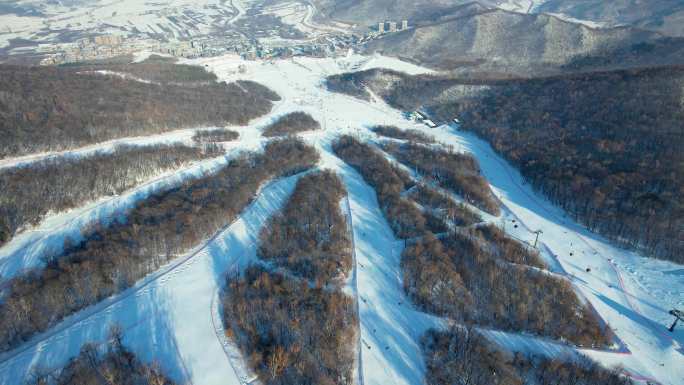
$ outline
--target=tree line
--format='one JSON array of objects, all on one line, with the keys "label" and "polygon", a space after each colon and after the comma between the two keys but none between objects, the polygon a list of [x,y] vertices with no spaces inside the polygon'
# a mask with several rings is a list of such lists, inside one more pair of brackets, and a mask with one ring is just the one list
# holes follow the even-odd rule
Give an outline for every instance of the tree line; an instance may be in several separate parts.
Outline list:
[{"label": "tree line", "polygon": [[229,337],[236,340],[247,360],[262,382],[267,385],[286,384],[352,384],[358,319],[351,298],[340,290],[352,266],[351,245],[346,221],[340,210],[340,201],[347,194],[338,176],[328,170],[301,176],[292,195],[281,212],[273,216],[261,231],[258,252],[261,262],[251,265],[242,276],[228,277],[222,296],[224,323]]},{"label": "tree line", "polygon": [[267,127],[263,129],[263,136],[268,137],[284,136],[309,131],[317,130],[321,128],[320,123],[307,113],[301,111],[297,111],[286,114],[280,117],[274,122],[268,125]]},{"label": "tree line", "polygon": [[345,219],[340,210],[340,201],[346,194],[345,188],[337,175],[329,171],[325,171],[302,177],[298,182],[295,190],[283,210],[271,218],[260,233],[259,256],[266,261],[271,261],[280,267],[284,267],[299,277],[324,284],[339,282],[352,267],[351,245]]},{"label": "tree line", "polygon": [[139,62],[132,63],[132,58],[124,58],[124,60],[112,59],[87,62],[69,63],[60,66],[82,73],[93,71],[110,71],[125,74],[130,74],[136,78],[155,83],[188,84],[194,84],[199,85],[212,83],[218,81],[217,77],[214,73],[207,71],[204,67],[196,65],[178,64],[176,58],[164,57],[157,55],[150,55],[146,60]]},{"label": "tree line", "polygon": [[222,126],[228,124],[245,125],[252,119],[270,112],[273,104],[280,97],[265,87],[249,80],[229,84],[214,82],[198,84],[190,83],[145,83],[115,76],[96,76],[77,73],[83,69],[67,67],[25,67],[0,65],[0,135],[3,139],[0,149],[0,158],[42,151],[61,150],[123,137],[156,134],[179,128],[202,126]]},{"label": "tree line", "polygon": [[227,129],[219,128],[217,129],[213,129],[197,130],[194,134],[192,138],[195,143],[202,144],[212,143],[219,142],[227,142],[237,140],[239,137],[239,133],[235,131]]},{"label": "tree line", "polygon": [[681,102],[683,96],[684,66],[591,73],[512,82],[492,88],[480,97],[443,106],[444,113],[456,111],[466,123],[464,127],[477,133],[489,141],[495,149],[515,165],[533,186],[592,230],[605,235],[620,244],[641,249],[648,255],[684,263],[684,201],[680,198],[684,185],[684,106]]},{"label": "tree line", "polygon": [[118,385],[175,385],[176,383],[164,374],[157,363],[148,364],[140,361],[135,354],[126,348],[122,343],[120,335],[115,335],[113,339],[103,346],[87,343],[82,346],[79,355],[73,358],[62,368],[57,369],[37,370],[33,372],[26,385],[101,385],[105,384]]},{"label": "tree line", "polygon": [[[526,332],[570,342],[585,347],[604,346],[610,343],[612,335],[589,308],[580,301],[569,282],[538,270],[530,269],[526,261],[533,261],[532,266],[542,264],[532,252],[527,256],[514,240],[502,241],[501,237],[489,236],[493,231],[470,229],[463,232],[453,232],[440,239],[429,235],[404,249],[401,262],[405,290],[417,305],[427,311],[446,316],[460,322],[515,332]],[[521,265],[511,264],[509,260],[514,260]]]},{"label": "tree line", "polygon": [[236,339],[247,361],[265,385],[329,385],[340,384],[351,385],[353,381],[355,335],[357,322],[352,299],[338,290],[327,290],[322,287],[313,287],[304,281],[299,281],[268,270],[264,266],[253,265],[246,270],[243,277],[229,279],[223,297],[223,308],[226,319],[226,329],[230,337]]},{"label": "tree line", "polygon": [[424,183],[419,183],[409,195],[410,198],[432,212],[436,216],[444,221],[452,223],[456,226],[461,227],[467,227],[482,221],[481,215],[475,213],[462,203],[458,203],[444,194],[436,191],[428,186]]},{"label": "tree line", "polygon": [[400,162],[415,169],[428,179],[434,181],[444,188],[450,190],[464,198],[468,202],[493,215],[498,215],[500,211],[499,203],[492,192],[487,181],[481,174],[478,162],[472,156],[462,153],[451,152],[437,147],[430,147],[411,142],[402,144],[388,142],[383,145],[383,149],[393,156]]},{"label": "tree line", "polygon": [[547,265],[542,260],[538,250],[525,245],[518,241],[507,236],[504,231],[492,224],[482,225],[469,229],[468,235],[476,240],[487,249],[491,254],[500,259],[514,264],[530,266],[542,269],[547,269]]},{"label": "tree line", "polygon": [[155,175],[178,168],[192,161],[221,155],[224,151],[217,147],[206,146],[202,148],[176,144],[159,144],[148,146],[118,145],[110,152],[102,151],[86,156],[67,156],[53,157],[12,168],[0,169],[0,246],[8,241],[19,231],[28,226],[36,225],[50,212],[59,212],[74,208],[104,196],[119,194],[131,188]]},{"label": "tree line", "polygon": [[363,71],[333,75],[326,78],[326,86],[329,91],[344,94],[367,101],[371,100],[369,90],[384,99],[387,103],[396,108],[405,111],[414,111],[428,104],[428,102],[440,97],[451,87],[458,84],[480,84],[482,80],[472,79],[456,79],[448,75],[433,75],[429,74],[411,75],[397,71],[377,68]]},{"label": "tree line", "polygon": [[319,160],[317,151],[294,138],[269,142],[262,153],[245,154],[231,161],[216,173],[189,180],[140,201],[125,215],[125,219],[104,225],[96,224],[83,231],[83,241],[77,244],[67,241],[62,254],[46,256],[46,266],[13,278],[8,282],[4,299],[0,306],[0,352],[12,349],[36,334],[47,329],[69,315],[130,287],[137,281],[178,255],[186,252],[217,231],[228,225],[253,198],[260,185],[269,179],[303,171],[313,166]]},{"label": "tree line", "polygon": [[[512,331],[523,331],[567,341],[583,346],[603,346],[609,343],[612,334],[577,297],[570,283],[539,270],[546,267],[537,252],[508,237],[493,225],[458,227],[438,239],[428,227],[417,227],[423,221],[422,213],[413,203],[400,194],[410,186],[410,177],[393,166],[383,155],[368,144],[362,143],[351,137],[341,137],[332,147],[338,156],[357,170],[375,190],[381,207],[396,235],[401,238],[413,238],[404,250],[401,262],[404,287],[407,294],[420,308],[462,322]],[[397,215],[393,211],[397,206],[387,205],[392,199],[405,201],[408,208]],[[470,167],[476,167],[476,163],[464,163]],[[443,164],[437,157],[436,165]],[[420,190],[414,188],[412,195]],[[428,199],[418,197],[418,201]]]},{"label": "tree line", "polygon": [[683,153],[684,141],[684,106],[681,102],[683,96],[684,66],[674,65],[605,71],[589,71],[538,78],[520,79],[487,74],[470,77],[410,75],[384,70],[371,70],[334,76],[328,79],[330,90],[363,96],[367,86],[392,106],[406,111],[422,107],[439,119],[449,121],[457,115],[463,123],[462,127],[478,134],[521,171],[522,175],[538,190],[591,230],[606,236],[620,245],[639,249],[649,256],[684,263],[684,205],[679,197],[684,181]]},{"label": "tree line", "polygon": [[516,352],[504,351],[472,328],[453,327],[445,331],[430,330],[421,338],[421,346],[426,358],[427,373],[426,378],[427,385],[457,384],[462,385],[602,385],[633,385],[631,380],[620,375],[619,371],[605,369],[589,359],[582,357],[563,357],[555,359]]},{"label": "tree line", "polygon": [[332,75],[326,78],[325,83],[327,91],[348,95],[366,101],[371,101],[371,96],[361,83],[363,82],[358,81],[359,77],[356,73],[344,73],[342,74]]},{"label": "tree line", "polygon": [[404,192],[415,185],[408,174],[393,165],[377,150],[370,145],[362,142],[350,136],[342,136],[335,141],[332,146],[335,154],[361,174],[364,180],[375,189],[380,206],[390,226],[397,237],[405,239],[421,236],[427,231],[438,233],[444,232],[449,229],[442,220],[428,212],[422,212],[411,199],[401,196]]},{"label": "tree line", "polygon": [[382,125],[374,126],[370,130],[379,135],[396,139],[409,141],[417,143],[428,144],[436,143],[434,137],[428,135],[418,130],[412,129],[400,129],[396,126]]}]

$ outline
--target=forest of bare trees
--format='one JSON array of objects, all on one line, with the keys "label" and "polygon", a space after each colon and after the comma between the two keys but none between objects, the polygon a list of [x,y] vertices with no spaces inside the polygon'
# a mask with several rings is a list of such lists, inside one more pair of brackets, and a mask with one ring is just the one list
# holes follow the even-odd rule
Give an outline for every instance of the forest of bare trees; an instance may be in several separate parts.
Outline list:
[{"label": "forest of bare trees", "polygon": [[303,171],[313,166],[319,160],[317,151],[294,138],[269,142],[262,153],[245,155],[232,160],[218,172],[186,181],[180,185],[158,193],[139,202],[125,215],[125,219],[103,226],[96,224],[83,231],[84,240],[77,244],[66,244],[62,254],[47,256],[45,266],[11,279],[6,288],[6,293],[0,306],[0,351],[8,350],[27,340],[33,335],[54,325],[66,316],[127,288],[168,261],[185,252],[233,221],[242,209],[252,200],[260,185],[269,179]]},{"label": "forest of bare trees", "polygon": [[57,67],[24,67],[0,65],[0,135],[3,139],[0,148],[0,158],[36,152],[71,148],[122,137],[156,134],[178,128],[204,126],[221,126],[227,124],[245,125],[252,119],[270,112],[274,100],[279,100],[278,95],[261,85],[247,81],[231,84],[213,82],[197,84],[191,83],[145,83],[117,76],[106,76],[78,73],[83,69],[77,66]]},{"label": "forest of bare trees", "polygon": [[[481,225],[473,227],[458,227],[437,239],[428,227],[415,225],[423,223],[422,214],[411,201],[401,195],[411,184],[409,176],[397,169],[376,149],[351,137],[342,137],[332,145],[335,153],[346,162],[355,168],[376,191],[380,205],[391,227],[399,238],[413,238],[403,252],[401,262],[405,291],[420,308],[462,322],[512,331],[523,331],[570,342],[583,346],[605,346],[612,338],[611,332],[588,307],[582,304],[568,281],[548,274],[538,252],[508,237],[494,225]],[[395,214],[393,201],[402,200],[415,210],[399,210],[401,214]],[[435,165],[456,164],[451,160],[443,163],[438,156]],[[424,197],[417,197],[417,201],[429,201],[434,198],[429,194]],[[466,167],[477,167],[465,159]],[[418,159],[429,159],[429,154]],[[416,186],[413,195],[422,186]],[[484,185],[486,181],[478,175]],[[453,170],[446,170],[447,175]]]},{"label": "forest of bare trees", "polygon": [[202,144],[220,142],[225,142],[237,140],[239,137],[239,133],[235,131],[227,129],[217,128],[219,129],[213,129],[197,130],[193,136],[193,141],[197,143]]},{"label": "forest of bare trees", "polygon": [[303,132],[316,130],[320,129],[320,123],[307,113],[299,111],[284,115],[268,126],[263,131],[263,136],[270,137],[284,136]]},{"label": "forest of bare trees", "polygon": [[223,298],[223,308],[230,337],[236,339],[245,357],[265,385],[353,385],[353,373],[355,337],[357,320],[354,312],[352,299],[338,290],[313,287],[306,281],[299,281],[256,265],[247,269],[243,277],[229,279]]},{"label": "forest of bare trees", "polygon": [[399,144],[395,143],[385,143],[382,148],[393,156],[400,162],[418,171],[421,175],[429,180],[433,180],[443,188],[451,190],[462,197],[468,202],[493,215],[499,215],[499,203],[492,192],[487,182],[481,174],[477,160],[470,155],[448,151],[440,148],[412,143]]},{"label": "forest of bare trees", "polygon": [[358,320],[351,298],[344,294],[341,289],[352,267],[352,246],[346,221],[341,212],[341,201],[347,193],[338,176],[330,171],[322,171],[302,176],[282,212],[270,219],[261,232],[258,253],[261,261],[248,268],[244,276],[228,277],[222,296],[224,323],[229,337],[236,340],[244,355],[263,383],[267,385],[332,384],[352,385]]},{"label": "forest of bare trees", "polygon": [[[584,347],[605,347],[612,342],[612,331],[597,316],[593,310],[579,299],[570,282],[549,273],[538,251],[511,238],[494,225],[478,223],[482,220],[462,205],[458,205],[446,196],[423,184],[411,186],[410,178],[395,167],[376,149],[351,137],[342,137],[332,145],[335,153],[358,171],[375,190],[380,204],[391,226],[394,219],[383,206],[387,195],[411,197],[424,208],[457,213],[441,217],[454,225],[448,233],[436,236],[427,228],[408,241],[402,254],[401,265],[405,291],[419,309],[450,319],[459,326],[447,331],[429,331],[423,338],[422,344],[428,369],[427,384],[480,384],[523,385],[528,383],[550,385],[566,384],[589,385],[601,383],[620,385],[627,384],[617,373],[602,369],[590,360],[585,362],[554,360],[506,354],[487,342],[485,338],[470,330],[480,327],[531,334],[550,338]],[[406,147],[419,154],[417,164],[438,181],[448,180],[454,171],[447,166],[477,170],[477,164],[470,159],[460,159],[460,165],[448,152],[408,143]],[[407,150],[386,145],[382,148],[409,159]],[[487,186],[486,181],[477,173],[482,185]],[[421,211],[408,213],[415,216]]]},{"label": "forest of bare trees", "polygon": [[123,145],[115,147],[113,151],[99,152],[93,155],[83,156],[54,157],[13,168],[0,169],[0,246],[10,240],[15,233],[24,227],[37,224],[50,212],[58,212],[77,207],[101,197],[119,194],[156,175],[177,168],[199,159],[219,156],[223,153],[222,149],[211,147],[201,148],[175,144],[170,145],[135,146]]},{"label": "forest of bare trees", "polygon": [[[458,324],[534,334],[587,347],[604,347],[612,341],[612,332],[577,296],[569,282],[548,273],[538,251],[511,238],[493,224],[482,224],[478,215],[424,184],[412,185],[409,176],[393,166],[378,150],[351,137],[343,137],[333,144],[333,149],[340,158],[356,169],[376,191],[381,208],[398,237],[404,226],[397,226],[392,211],[385,208],[388,199],[412,200],[428,210],[442,211],[441,220],[454,224],[449,232],[436,237],[429,228],[423,227],[420,232],[407,233],[414,236],[403,251],[401,261],[404,289],[413,302],[422,310],[449,318]],[[539,384],[548,385],[564,384],[587,385],[601,383],[620,385],[627,384],[618,374],[601,368],[589,360],[583,362],[543,359],[516,354],[513,364],[505,353],[474,332],[465,333],[457,327],[447,331],[429,331],[423,338],[422,344],[428,369],[427,384],[510,385]],[[462,168],[479,179],[477,185],[487,187],[479,197],[493,198],[486,181],[479,174],[477,164],[469,156],[462,159],[445,151],[410,143],[403,145],[384,144],[383,148],[428,175],[447,189],[461,176],[452,176]],[[498,204],[489,208],[498,210]],[[414,159],[410,154],[419,153]]]},{"label": "forest of bare trees", "polygon": [[497,258],[511,263],[530,266],[542,269],[547,269],[546,265],[542,260],[538,250],[520,242],[506,235],[504,231],[492,224],[487,224],[471,228],[467,234],[475,239]]},{"label": "forest of bare trees", "polygon": [[482,221],[482,218],[471,210],[464,204],[456,202],[446,195],[439,192],[423,183],[419,183],[409,195],[410,198],[432,212],[438,217],[445,221],[452,222],[455,226],[466,227]]},{"label": "forest of bare trees", "polygon": [[434,138],[420,131],[412,129],[401,129],[395,126],[379,125],[371,128],[371,131],[379,135],[387,137],[401,140],[405,140],[417,143],[430,144],[435,142]]},{"label": "forest of bare trees", "polygon": [[176,385],[176,383],[164,375],[157,363],[148,364],[140,361],[135,355],[123,345],[120,336],[115,337],[105,345],[99,345],[88,343],[82,346],[79,355],[73,358],[62,368],[50,368],[34,371],[24,385]]},{"label": "forest of bare trees", "polygon": [[405,111],[413,111],[422,107],[441,94],[450,87],[457,84],[478,84],[483,81],[464,79],[455,79],[447,75],[436,75],[428,74],[412,75],[392,70],[376,68],[363,71],[328,76],[326,82],[328,91],[341,93],[368,101],[370,97],[369,89],[376,95],[382,97],[387,103],[396,108]]},{"label": "forest of bare trees", "polygon": [[562,357],[558,359],[551,359],[540,356],[532,356],[517,352],[505,352],[474,329],[468,328],[453,327],[445,331],[430,330],[422,337],[421,345],[426,358],[427,373],[426,380],[427,385],[443,385],[447,384],[470,385],[623,385],[632,385],[632,381],[622,376],[615,370],[607,370],[587,358],[575,357]]},{"label": "forest of bare trees", "polygon": [[505,237],[488,230],[470,229],[464,233],[454,232],[440,240],[430,235],[407,247],[402,254],[402,267],[405,290],[418,306],[426,310],[463,322],[510,331],[522,331],[566,341],[582,346],[606,346],[613,336],[591,310],[579,300],[569,282],[536,269],[532,269],[525,263],[531,260],[533,266],[541,266],[541,261],[531,252],[527,252],[514,240],[504,241]]},{"label": "forest of bare trees", "polygon": [[66,63],[61,66],[82,73],[92,73],[95,75],[103,75],[93,73],[96,71],[110,71],[114,73],[130,75],[136,78],[146,81],[156,83],[195,84],[199,85],[212,83],[218,80],[214,73],[207,71],[203,67],[195,65],[181,64],[177,64],[177,58],[154,55],[150,55],[146,60],[139,62],[132,62],[133,57],[125,57],[87,62]]},{"label": "forest of bare trees", "polygon": [[336,155],[358,171],[367,183],[375,188],[380,206],[396,236],[404,239],[422,236],[427,230],[438,234],[448,229],[443,221],[428,212],[422,212],[410,199],[403,197],[402,193],[414,186],[410,176],[405,172],[394,166],[377,150],[370,145],[359,141],[351,136],[343,136],[333,143],[333,149]]},{"label": "forest of bare trees", "polygon": [[325,83],[327,90],[348,95],[367,101],[371,101],[371,96],[359,80],[361,78],[355,73],[345,73],[341,74],[333,75],[327,78]]},{"label": "forest of bare trees", "polygon": [[259,256],[267,261],[271,261],[277,266],[286,268],[294,274],[308,280],[319,281],[320,285],[341,280],[351,268],[351,242],[347,233],[346,222],[340,211],[340,201],[346,194],[345,189],[340,179],[334,173],[327,171],[305,176],[300,179],[293,194],[282,211],[272,217],[264,227],[260,235]]},{"label": "forest of bare trees", "polygon": [[620,244],[641,249],[651,256],[684,263],[684,201],[680,198],[684,185],[684,106],[681,102],[684,82],[684,66],[581,74],[513,82],[493,88],[479,98],[441,107],[441,112],[461,114],[467,128],[486,138],[494,148],[514,164],[531,184],[592,230],[604,234]]},{"label": "forest of bare trees", "polygon": [[[622,245],[639,249],[650,256],[684,263],[684,206],[680,197],[684,182],[683,152],[684,142],[684,107],[683,103],[684,67],[680,65],[595,72],[590,71],[534,79],[516,79],[486,74],[470,78],[421,75],[414,76],[378,69],[332,76],[326,81],[330,90],[364,98],[368,98],[367,86],[392,106],[406,111],[422,107],[430,111],[439,119],[448,121],[457,115],[463,123],[462,127],[481,136],[514,165],[533,186],[589,228]],[[449,92],[453,100],[441,98]]]}]

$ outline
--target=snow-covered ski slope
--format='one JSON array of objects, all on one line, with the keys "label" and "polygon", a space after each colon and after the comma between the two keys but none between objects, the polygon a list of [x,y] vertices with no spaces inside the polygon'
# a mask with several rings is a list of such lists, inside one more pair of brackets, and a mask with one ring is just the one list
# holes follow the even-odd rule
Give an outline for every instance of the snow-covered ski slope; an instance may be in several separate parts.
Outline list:
[{"label": "snow-covered ski slope", "polygon": [[[542,229],[541,247],[554,272],[567,276],[615,332],[620,342],[613,351],[580,350],[607,366],[621,365],[636,380],[671,385],[684,384],[684,330],[668,333],[669,309],[684,306],[684,266],[645,258],[616,247],[579,226],[523,183],[519,174],[492,151],[486,143],[449,125],[432,130],[405,120],[400,112],[377,100],[370,103],[326,91],[322,83],[329,74],[380,67],[421,74],[428,70],[387,57],[350,55],[344,58],[300,58],[271,62],[244,61],[233,56],[187,61],[207,67],[225,81],[248,79],[267,85],[283,97],[268,116],[255,120],[247,127],[239,128],[241,139],[230,147],[229,155],[240,149],[257,150],[262,142],[260,131],[266,124],[291,111],[305,111],[321,122],[322,130],[301,135],[321,152],[320,168],[334,169],[346,184],[356,257],[355,280],[351,292],[358,295],[360,322],[359,382],[366,384],[422,384],[425,371],[418,340],[427,327],[444,327],[445,321],[416,310],[403,294],[399,261],[403,246],[394,237],[379,208],[375,194],[358,173],[333,155],[329,144],[340,134],[351,133],[372,141],[378,138],[367,129],[379,123],[428,131],[441,141],[473,154],[479,160],[484,174],[505,206],[501,217],[493,219],[516,237],[533,242],[532,230]],[[118,322],[125,328],[125,343],[144,360],[157,360],[173,378],[193,384],[240,384],[254,380],[234,346],[223,337],[216,294],[227,272],[239,269],[255,258],[257,234],[270,215],[285,203],[299,176],[269,182],[236,222],[189,253],[122,294],[75,315],[16,350],[0,356],[0,384],[19,384],[33,367],[59,367],[76,354],[84,341],[104,342],[108,323]],[[0,261],[12,262],[12,271],[18,271],[40,260],[42,245],[57,244],[66,232],[75,231],[89,221],[118,214],[122,210],[102,210],[94,204],[75,211],[87,219],[71,223],[72,213],[57,214],[46,220],[45,233],[50,236],[31,238],[31,258],[24,258],[14,241],[0,250]],[[573,348],[525,335],[488,331],[488,336],[505,347],[538,352],[552,356],[578,352]],[[146,186],[112,199],[106,206],[129,205],[160,186]],[[167,183],[208,171],[222,160],[211,160],[163,179]],[[58,223],[70,223],[70,230],[60,230]]]}]

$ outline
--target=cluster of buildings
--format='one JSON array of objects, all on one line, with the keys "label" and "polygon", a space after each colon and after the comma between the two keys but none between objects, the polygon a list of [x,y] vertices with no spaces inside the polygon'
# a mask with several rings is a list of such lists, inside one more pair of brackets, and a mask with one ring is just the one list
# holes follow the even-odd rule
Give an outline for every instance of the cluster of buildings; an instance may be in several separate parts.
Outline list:
[{"label": "cluster of buildings", "polygon": [[294,56],[324,57],[333,56],[340,52],[346,53],[350,47],[361,42],[361,37],[354,35],[328,35],[309,42],[296,44],[280,44],[256,43],[248,49],[238,53],[244,58],[249,60],[286,58]]},{"label": "cluster of buildings", "polygon": [[51,52],[41,61],[41,65],[49,65],[105,59],[133,54],[142,51],[152,51],[170,55],[175,57],[192,58],[206,56],[216,56],[230,52],[248,52],[253,45],[249,41],[231,38],[221,39],[177,40],[162,41],[153,39],[129,38],[118,35],[105,35],[82,39],[74,43],[67,43],[49,46]]},{"label": "cluster of buildings", "polygon": [[45,51],[50,51],[39,64],[46,65],[50,65],[84,61],[89,61],[109,58],[126,55],[145,50],[161,51],[161,46],[160,42],[152,39],[128,39],[119,35],[101,35],[88,38],[82,39],[72,43],[65,43],[46,47]]},{"label": "cluster of buildings", "polygon": [[405,117],[409,120],[416,122],[421,122],[427,126],[431,128],[433,128],[437,127],[437,125],[433,120],[429,119],[428,114],[422,111],[412,111],[414,112],[409,112],[405,114]]},{"label": "cluster of buildings", "polygon": [[379,22],[377,28],[377,32],[381,34],[383,33],[390,32],[390,33],[395,32],[402,31],[408,29],[408,20],[402,20],[400,25],[394,21],[389,21]]},{"label": "cluster of buildings", "polygon": [[115,57],[128,55],[142,51],[151,51],[182,58],[211,57],[231,53],[239,54],[244,58],[249,60],[268,59],[296,56],[309,56],[320,57],[332,55],[362,41],[358,35],[341,34],[324,36],[312,41],[302,42],[293,41],[289,42],[261,42],[257,39],[248,39],[242,36],[227,36],[219,37],[211,36],[201,37],[191,40],[177,40],[161,41],[152,39],[128,38],[118,35],[103,35],[86,38],[73,43],[66,43],[55,46],[46,47],[46,57],[41,61],[41,65],[49,65],[107,59]]}]

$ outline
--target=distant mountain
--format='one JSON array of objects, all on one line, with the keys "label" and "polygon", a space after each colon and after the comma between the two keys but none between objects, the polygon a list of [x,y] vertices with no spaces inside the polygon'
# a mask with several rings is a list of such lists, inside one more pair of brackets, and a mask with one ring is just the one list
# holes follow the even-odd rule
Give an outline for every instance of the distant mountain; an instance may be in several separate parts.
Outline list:
[{"label": "distant mountain", "polygon": [[[438,20],[447,15],[451,16],[467,9],[480,11],[495,3],[489,0],[479,3],[475,3],[471,0],[313,0],[322,17],[355,24],[363,28],[374,25],[380,21],[391,20],[409,20],[411,25],[415,25]],[[468,7],[463,8],[464,4]]]},{"label": "distant mountain", "polygon": [[573,61],[586,56],[599,56],[620,51],[632,46],[656,41],[662,37],[657,33],[631,28],[594,29],[582,24],[570,22],[547,14],[525,14],[471,5],[455,8],[454,17],[442,16],[442,21],[383,36],[368,43],[365,48],[369,52],[378,52],[411,60],[429,66],[446,69],[474,67],[481,70],[520,74],[552,72]]},{"label": "distant mountain", "polygon": [[680,0],[661,0],[655,1],[633,0],[532,0],[528,1],[506,0],[480,0],[476,3],[471,0],[313,0],[320,13],[319,17],[352,23],[366,28],[382,20],[394,20],[407,19],[414,25],[436,21],[465,5],[483,8],[494,7],[525,13],[551,13],[568,20],[574,19],[607,27],[624,26],[631,26],[654,31],[673,36],[684,36],[684,3]]},{"label": "distant mountain", "polygon": [[680,0],[661,0],[655,1],[633,0],[548,0],[535,9],[536,12],[545,12],[558,13],[576,18],[604,23],[608,25],[629,25],[660,32],[667,35],[678,36],[684,36],[684,2]]}]

